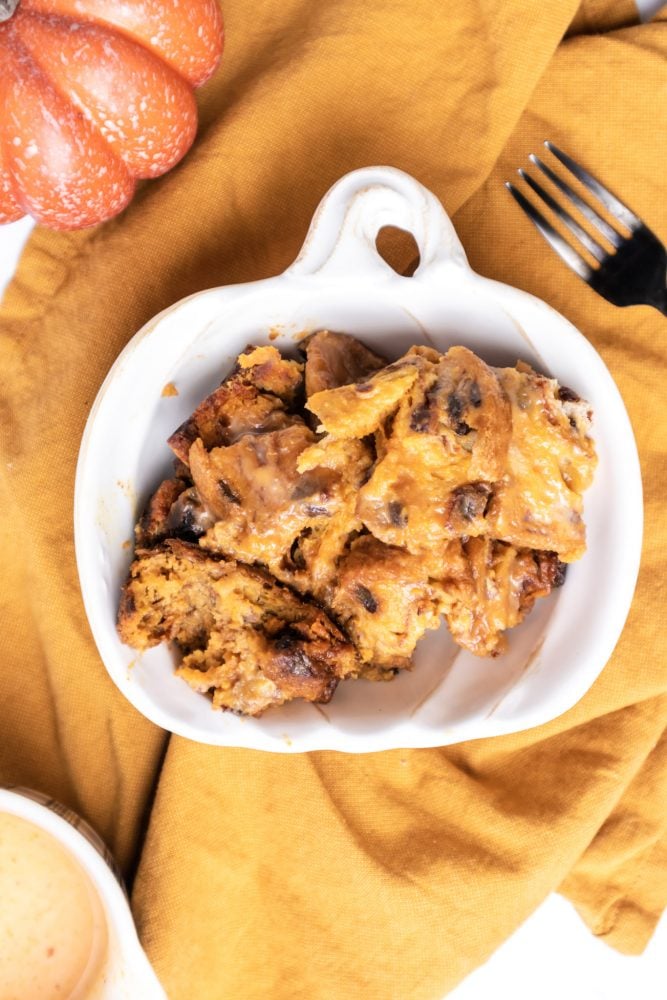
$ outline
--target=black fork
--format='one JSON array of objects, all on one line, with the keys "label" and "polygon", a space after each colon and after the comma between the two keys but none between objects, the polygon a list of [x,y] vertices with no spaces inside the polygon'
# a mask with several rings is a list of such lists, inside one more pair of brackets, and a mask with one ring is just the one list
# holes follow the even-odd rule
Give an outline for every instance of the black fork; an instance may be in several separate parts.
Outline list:
[{"label": "black fork", "polygon": [[[543,173],[569,204],[566,208],[534,178],[522,170],[518,171],[524,181],[567,227],[575,238],[573,246],[558,233],[541,212],[511,183],[505,184],[514,198],[562,260],[597,292],[616,306],[647,304],[667,315],[667,252],[659,239],[635,214],[593,176],[552,143],[547,141],[544,145],[560,162],[593,196],[593,206],[584,200],[565,180],[538,157],[531,153],[530,160]],[[614,249],[608,250],[589,234],[571,213],[574,207]],[[595,198],[605,208],[619,226],[629,231],[629,236],[608,223],[595,208]],[[581,254],[581,246],[599,263],[598,267],[591,266]]]}]

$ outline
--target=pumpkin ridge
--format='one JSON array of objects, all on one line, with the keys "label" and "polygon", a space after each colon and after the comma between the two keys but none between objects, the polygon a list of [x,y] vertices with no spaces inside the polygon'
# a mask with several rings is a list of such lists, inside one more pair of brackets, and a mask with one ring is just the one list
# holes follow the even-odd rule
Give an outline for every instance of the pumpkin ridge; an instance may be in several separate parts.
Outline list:
[{"label": "pumpkin ridge", "polygon": [[[108,159],[102,166],[105,177],[110,177],[111,211],[100,207],[103,203],[92,189],[93,201],[89,200],[91,193],[90,187],[84,198],[85,186],[81,182],[80,166],[65,175],[64,183],[59,189],[58,178],[41,178],[42,184],[58,192],[59,202],[54,215],[44,199],[44,192],[35,194],[32,183],[25,181],[30,169],[25,166],[26,159],[33,160],[25,148],[18,156],[15,149],[21,146],[4,140],[3,149],[7,151],[5,168],[11,180],[16,200],[26,214],[31,214],[39,221],[56,228],[67,228],[66,218],[74,212],[80,220],[78,227],[95,224],[115,215],[125,207],[134,193],[135,180],[123,162],[106,142],[102,147]],[[102,138],[95,127],[53,82],[31,49],[24,43],[11,21],[5,25],[12,28],[11,45],[7,47],[11,68],[6,75],[11,94],[12,82],[28,77],[37,82],[40,91],[44,96],[41,108],[41,119],[50,127],[52,136],[61,136],[68,145],[67,134],[76,125],[81,127],[80,143],[93,142],[90,151],[91,158],[97,152]],[[49,106],[46,95],[67,110],[62,119],[57,109]]]},{"label": "pumpkin ridge", "polygon": [[[15,221],[26,214],[26,210],[19,198],[15,179],[7,163],[7,158],[4,152],[4,142],[0,134],[0,225]],[[8,203],[3,206],[2,201],[5,197]]]},{"label": "pumpkin ridge", "polygon": [[[135,30],[129,25],[114,22],[109,11],[97,8],[92,2],[90,8],[74,16],[70,14],[64,15],[59,12],[54,16],[66,16],[76,23],[94,25],[106,31],[113,32],[122,38],[135,43],[167,65],[193,88],[198,88],[210,78],[218,67],[224,43],[224,24],[221,10],[217,0],[191,0],[190,7],[199,8],[202,26],[208,22],[208,37],[219,37],[219,47],[216,54],[215,46],[207,45],[207,51],[199,53],[196,67],[187,66],[189,53],[185,51],[185,60],[157,44],[150,44],[155,40],[147,34]],[[22,0],[21,7],[25,6],[30,13],[49,16],[54,13],[50,6],[59,0]],[[166,3],[163,14],[168,17],[172,12]],[[146,21],[150,21],[150,12]],[[189,0],[184,5],[186,10]]]},{"label": "pumpkin ridge", "polygon": [[[6,134],[6,129],[0,128],[0,225],[15,221],[26,213],[26,209],[19,197],[20,193],[14,174],[9,165],[9,144]],[[2,90],[4,81],[0,80],[0,107],[4,102],[4,96]],[[0,56],[2,53],[2,32],[0,32]],[[8,59],[12,56],[8,53],[4,59]],[[6,200],[6,204],[2,203]]]},{"label": "pumpkin ridge", "polygon": [[[123,41],[139,47],[142,51],[147,52],[154,58],[166,62],[160,54],[156,52],[139,37],[110,22],[90,16],[84,20],[76,18],[68,14],[41,11],[29,8],[24,9],[22,4],[17,11],[17,15],[32,18],[47,24],[52,23],[63,23],[68,26],[68,30],[74,30],[73,25],[83,28],[90,24],[106,32],[119,38]],[[69,99],[69,95],[62,95]]]},{"label": "pumpkin ridge", "polygon": [[[44,72],[33,57],[31,52],[24,46],[22,41],[14,32],[14,24],[19,16],[25,17],[27,13],[19,8],[15,13],[10,21],[4,23],[4,32],[0,32],[0,52],[3,46],[3,34],[5,34],[7,43],[6,47],[7,51],[6,59],[11,60],[17,56],[27,63],[32,71],[46,80]],[[30,207],[23,195],[22,187],[11,164],[11,145],[6,136],[6,129],[1,129],[0,134],[0,142],[3,147],[3,163],[5,171],[11,183],[11,189],[10,193],[21,209],[23,214],[30,214]]]},{"label": "pumpkin ridge", "polygon": [[[117,32],[84,21],[67,23],[67,19],[52,15],[33,14],[28,18],[23,18],[17,28],[23,43],[55,89],[86,121],[133,177],[150,178],[160,176],[173,167],[185,154],[192,144],[196,131],[196,107],[192,89],[184,78],[147,48]],[[127,64],[128,78],[118,75],[118,83],[97,88],[91,76],[90,63],[96,56],[99,61],[99,72],[111,80],[117,75],[116,65]]]},{"label": "pumpkin ridge", "polygon": [[[71,95],[63,91],[53,79],[30,47],[26,45],[19,33],[20,27],[16,32],[14,43],[21,51],[22,58],[26,59],[43,80],[45,88],[49,88],[71,107],[77,118],[91,128],[99,138],[104,139],[107,148],[114,159],[120,163],[131,178],[133,175],[122,159],[114,150],[112,144],[107,141],[92,119],[87,115],[77,99],[73,99]],[[48,23],[52,21],[73,21],[73,19],[49,14],[43,14],[32,11],[25,11],[22,15],[20,7],[17,16],[34,18]],[[30,211],[25,207],[23,211]],[[21,200],[20,205],[24,207]]]},{"label": "pumpkin ridge", "polygon": [[[148,52],[156,59],[162,58],[135,36],[123,31],[110,23],[99,21],[91,18],[86,21],[80,20],[66,14],[44,12],[28,8],[24,10],[21,6],[14,17],[20,23],[19,18],[30,18],[47,25],[52,23],[66,25],[71,32],[73,24],[85,28],[87,24],[91,24],[127,42],[139,47],[144,51]],[[62,96],[71,101],[70,95],[64,93],[58,88]],[[51,78],[42,66],[42,73],[52,82]],[[20,40],[26,51],[30,51],[22,40],[19,35]],[[0,48],[2,35],[0,31]],[[93,120],[87,119],[91,124]]]}]

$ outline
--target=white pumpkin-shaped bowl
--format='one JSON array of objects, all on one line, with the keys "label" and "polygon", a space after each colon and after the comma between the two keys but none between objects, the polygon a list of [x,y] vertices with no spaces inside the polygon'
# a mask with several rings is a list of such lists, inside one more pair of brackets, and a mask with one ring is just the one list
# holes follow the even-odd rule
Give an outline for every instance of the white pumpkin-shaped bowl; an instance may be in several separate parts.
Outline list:
[{"label": "white pumpkin-shaped bowl", "polygon": [[[636,447],[625,407],[611,376],[593,347],[568,321],[536,297],[473,273],[450,221],[437,199],[413,178],[391,167],[359,169],[336,182],[318,207],[299,258],[280,276],[253,283],[211,289],[180,301],[154,318],[132,339],[110,371],[93,406],[82,442],[76,481],[75,514],[76,553],[86,612],[103,662],[118,687],[141,713],[166,729],[203,743],[287,752],[327,749],[362,752],[392,748],[436,746],[518,731],[547,722],[578,702],[599,674],[615,646],[628,612],[638,572],[642,526],[641,482]],[[520,358],[569,386],[592,403],[599,464],[594,484],[585,498],[588,549],[582,561],[570,566],[564,587],[538,604],[523,624],[509,634],[509,652],[496,659],[478,659],[454,646],[444,626],[418,644],[414,668],[391,683],[342,682],[327,707],[295,702],[252,720],[212,710],[210,701],[173,675],[174,655],[165,644],[141,655],[121,643],[114,629],[120,591],[132,557],[133,526],[147,498],[172,467],[167,438],[217,384],[246,345],[271,343],[291,355],[301,334],[323,328],[347,332],[392,359],[414,344],[429,344],[443,351],[453,344],[466,345],[491,364],[512,365]],[[413,234],[420,252],[420,264],[412,277],[399,276],[376,252],[376,234],[389,224]],[[162,395],[171,382],[179,395]]]}]

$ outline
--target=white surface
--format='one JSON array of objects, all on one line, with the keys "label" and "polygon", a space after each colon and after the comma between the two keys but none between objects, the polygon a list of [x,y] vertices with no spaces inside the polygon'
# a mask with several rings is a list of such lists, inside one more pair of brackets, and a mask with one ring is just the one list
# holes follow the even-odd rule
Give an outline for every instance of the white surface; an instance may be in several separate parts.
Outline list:
[{"label": "white surface", "polygon": [[663,917],[644,955],[633,957],[621,955],[592,935],[568,901],[555,894],[549,897],[521,927],[494,954],[487,963],[476,970],[454,990],[447,995],[447,1000],[664,1000],[667,996],[667,915]]},{"label": "white surface", "polygon": [[5,288],[14,271],[19,257],[25,242],[33,228],[33,222],[28,216],[12,224],[0,225],[0,298]]},{"label": "white surface", "polygon": [[[592,936],[569,903],[558,896],[552,894],[513,936],[498,949],[487,963],[476,971],[448,996],[447,1000],[537,1000],[638,1000],[664,1000],[667,993],[667,913],[662,919],[646,952],[641,957],[628,957],[620,955]],[[26,220],[0,228],[0,292],[11,275],[30,225]]]},{"label": "white surface", "polygon": [[649,21],[664,5],[666,0],[635,0],[640,15],[641,21]]}]

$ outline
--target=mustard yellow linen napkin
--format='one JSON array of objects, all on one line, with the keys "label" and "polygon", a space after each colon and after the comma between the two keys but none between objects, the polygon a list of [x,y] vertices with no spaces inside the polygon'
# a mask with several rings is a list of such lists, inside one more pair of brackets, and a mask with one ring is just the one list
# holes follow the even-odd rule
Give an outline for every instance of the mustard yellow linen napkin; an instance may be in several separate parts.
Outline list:
[{"label": "mustard yellow linen napkin", "polygon": [[[227,49],[221,71],[201,95],[202,120],[198,144],[179,169],[143,189],[125,215],[99,229],[68,235],[36,230],[0,312],[0,398],[2,426],[0,780],[42,787],[82,812],[108,840],[129,873],[140,859],[133,901],[143,940],[171,999],[200,1000],[436,1000],[496,948],[551,890],[562,886],[594,931],[625,951],[641,951],[667,898],[665,843],[667,788],[664,581],[667,512],[664,318],[645,308],[618,311],[600,299],[554,259],[501,184],[547,136],[570,150],[614,188],[667,241],[667,133],[656,125],[667,113],[667,18],[632,27],[629,5],[617,4],[491,0],[434,5],[430,0],[259,1],[226,3]],[[646,536],[639,587],[628,624],[615,654],[588,695],[565,716],[530,732],[438,750],[400,751],[356,757],[322,752],[292,757],[210,748],[164,736],[129,707],[109,680],[92,644],[78,591],[71,530],[73,479],[80,435],[99,384],[122,346],[150,316],[176,299],[210,285],[260,278],[281,271],[297,253],[313,210],[328,186],[350,168],[388,162],[413,173],[443,199],[476,269],[539,294],[569,316],[599,349],[623,392],[638,437],[646,495]]]}]

